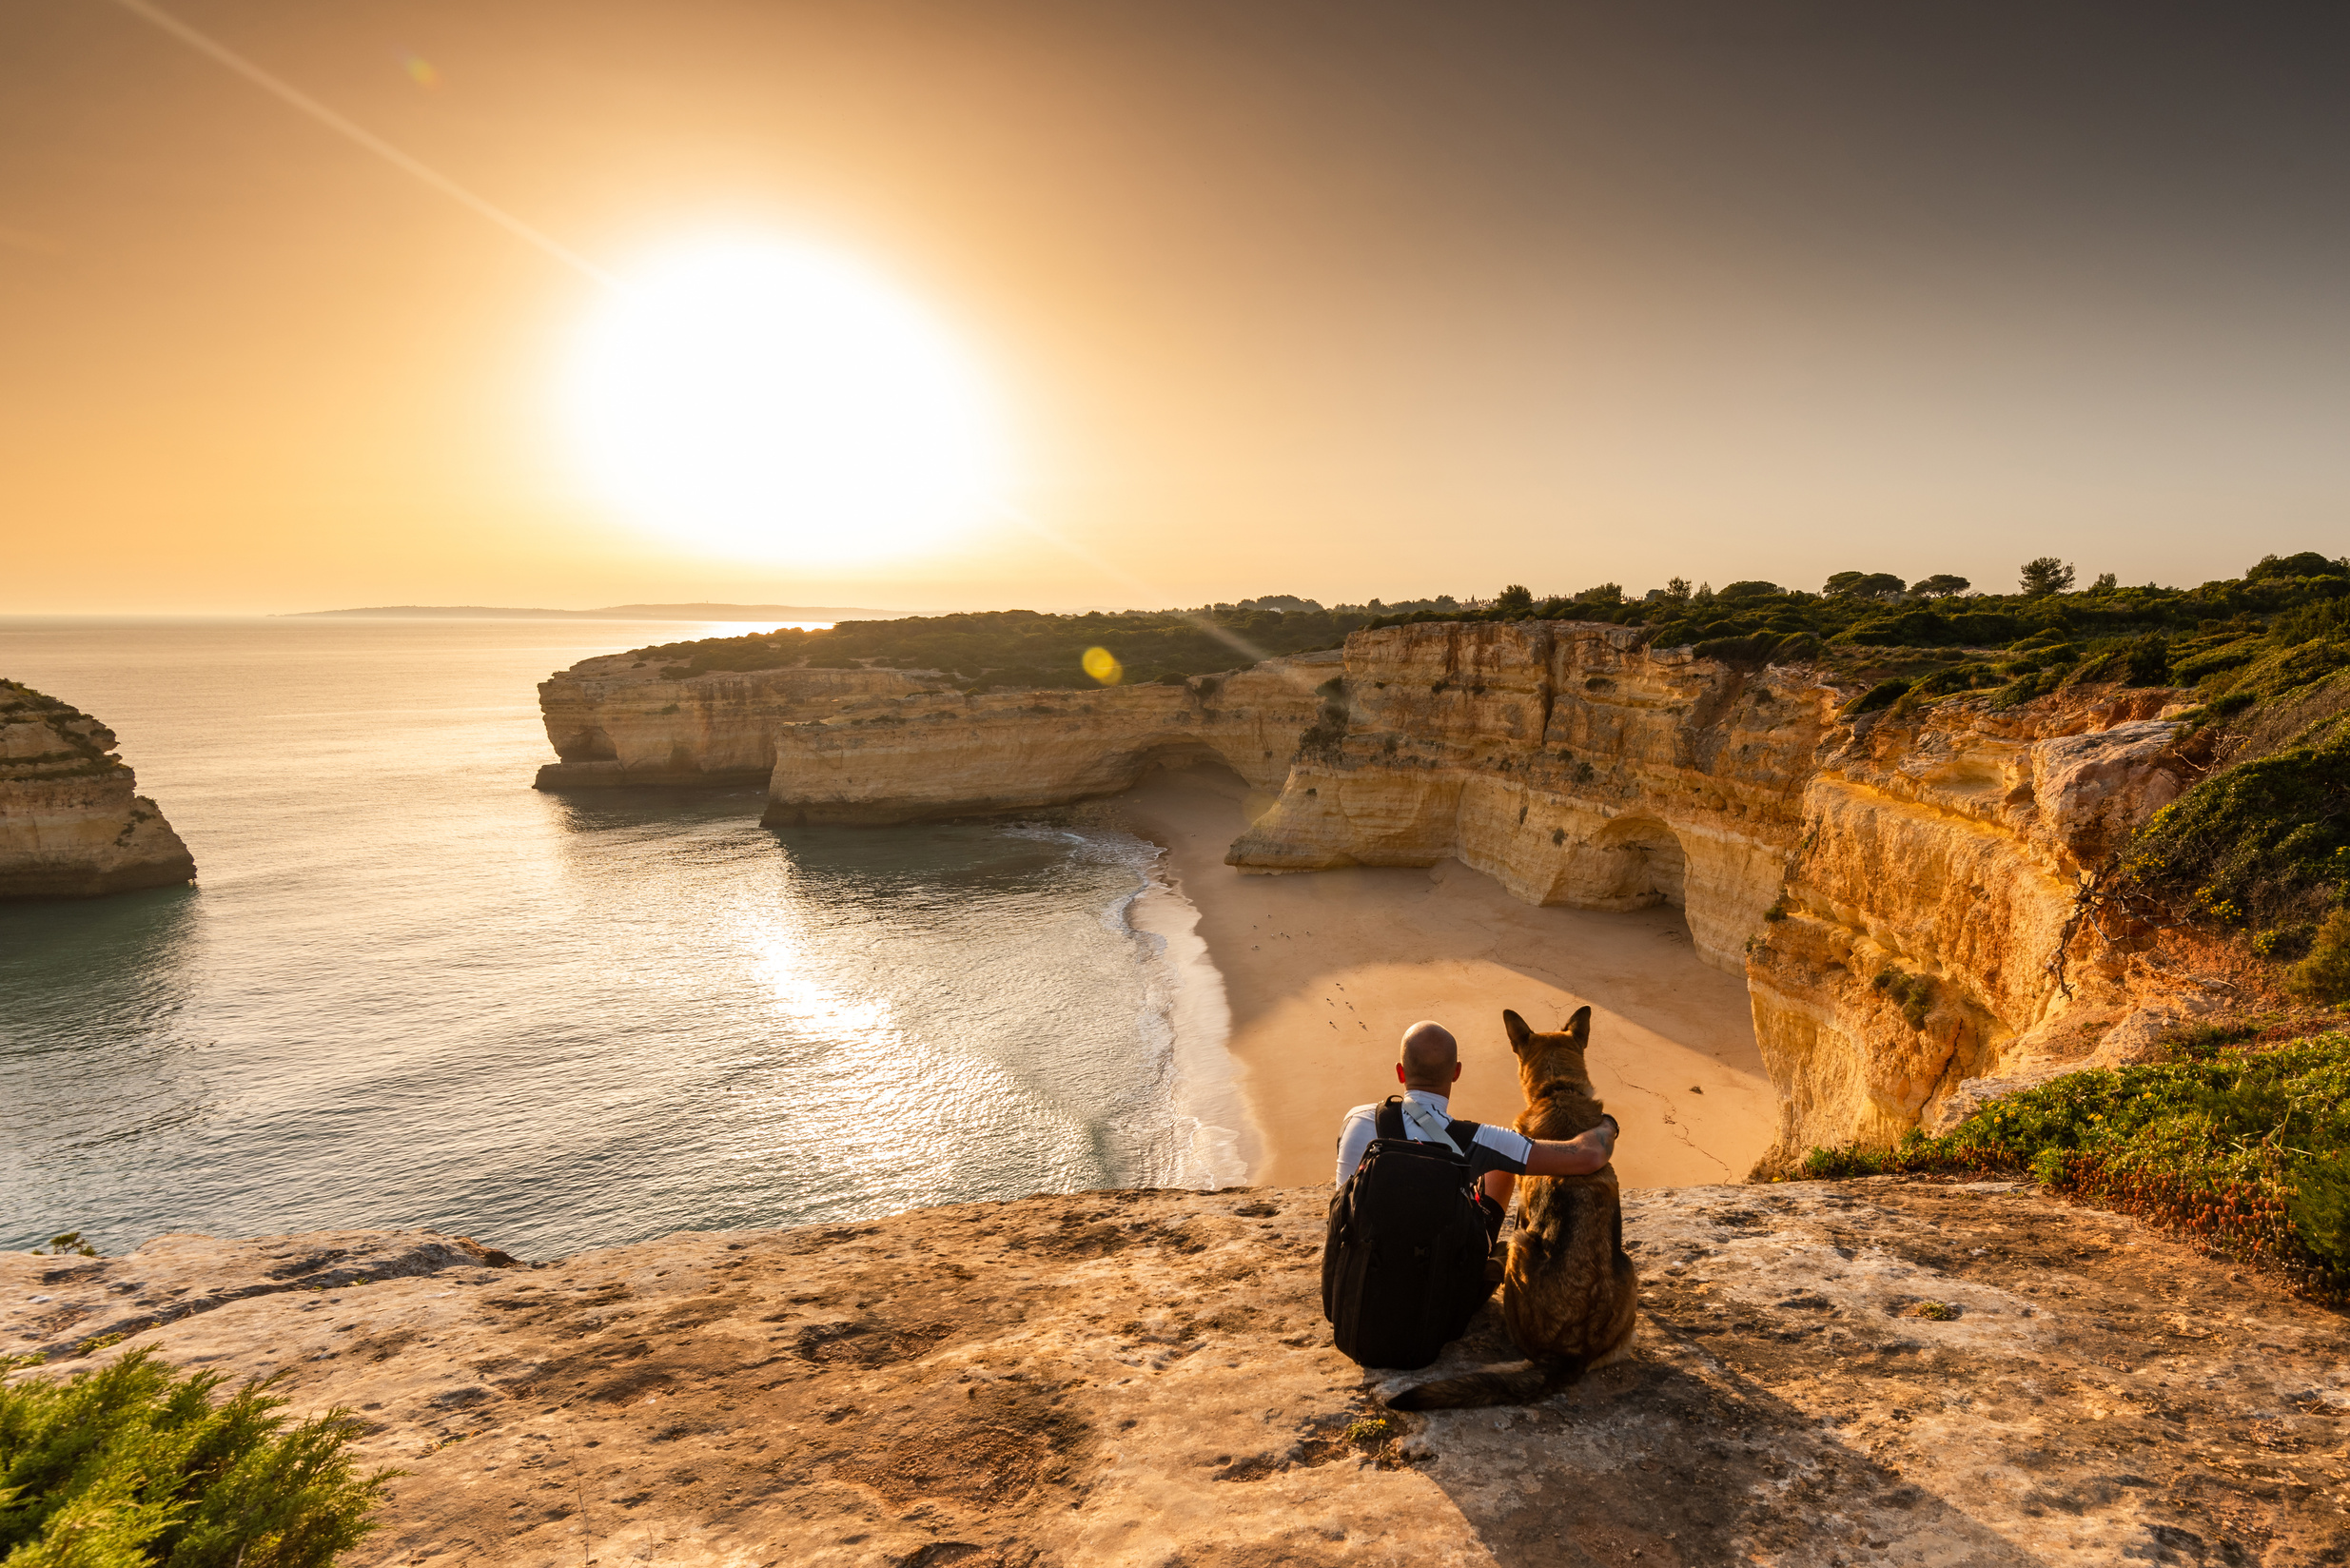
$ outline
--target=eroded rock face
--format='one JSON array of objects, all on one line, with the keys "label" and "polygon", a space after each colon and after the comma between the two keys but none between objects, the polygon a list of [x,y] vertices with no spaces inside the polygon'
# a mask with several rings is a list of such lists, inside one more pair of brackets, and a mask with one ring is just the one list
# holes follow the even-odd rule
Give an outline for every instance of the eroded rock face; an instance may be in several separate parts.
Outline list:
[{"label": "eroded rock face", "polygon": [[1999,714],[1965,698],[1905,716],[1844,715],[1859,687],[1814,666],[1744,667],[1646,645],[1638,628],[1531,621],[1415,624],[1355,633],[1341,653],[1299,656],[1179,685],[967,696],[933,676],[889,671],[784,671],[666,680],[624,658],[589,661],[541,687],[550,734],[567,761],[542,771],[540,783],[769,781],[768,821],[879,823],[1050,806],[1126,789],[1155,764],[1219,759],[1279,798],[1230,848],[1232,865],[1269,872],[1463,861],[1530,902],[1605,910],[1677,906],[1707,963],[1749,977],[1758,1041],[1784,1103],[1774,1167],[1819,1145],[1887,1140],[2052,1068],[2125,1057],[2211,1001],[2079,913],[2078,885],[2184,783],[2161,691],[2064,693]]},{"label": "eroded rock face", "polygon": [[558,762],[541,766],[536,787],[560,789],[641,785],[764,785],[775,762],[774,734],[784,726],[826,718],[846,708],[937,688],[939,681],[897,671],[801,669],[710,673],[675,680],[664,678],[660,662],[626,654],[591,658],[553,676],[539,687],[543,721]]},{"label": "eroded rock face", "polygon": [[2052,1068],[2127,1052],[2135,1036],[2109,1027],[2134,1010],[2199,1005],[2178,984],[2132,963],[2127,950],[2089,925],[2078,898],[2084,882],[2144,819],[2179,794],[2185,770],[2169,744],[2175,726],[2153,716],[2175,693],[2144,691],[2045,699],[2000,715],[1976,704],[1944,704],[1908,721],[1865,715],[1834,737],[1802,793],[1806,836],[1789,865],[1785,893],[1749,951],[1747,964],[1758,1042],[1783,1104],[1780,1138],[1771,1163],[1791,1162],[1813,1145],[1894,1139],[1920,1122],[1983,1098],[1983,1081],[2038,1082]]},{"label": "eroded rock face", "polygon": [[1247,671],[1192,678],[1181,684],[970,695],[934,692],[861,705],[846,715],[779,731],[765,820],[773,824],[802,822],[895,823],[932,817],[1060,805],[1129,788],[1153,767],[1221,760],[1258,789],[1281,788],[1303,735],[1337,692],[1320,689],[1343,677],[1342,655],[1335,651],[1264,660]]},{"label": "eroded rock face", "polygon": [[0,899],[79,898],[190,882],[197,874],[191,855],[152,801],[135,794],[136,774],[114,755],[116,735],[95,718],[21,684],[0,680]]},{"label": "eroded rock face", "polygon": [[1428,1372],[1368,1375],[1332,1351],[1319,1307],[1318,1252],[1328,1188],[1082,1194],[917,1211],[863,1225],[681,1235],[528,1267],[455,1238],[341,1232],[236,1244],[165,1237],[122,1259],[0,1258],[0,1354],[137,1327],[124,1343],[13,1376],[52,1376],[141,1347],[241,1380],[278,1372],[298,1414],[348,1405],[367,1423],[359,1458],[409,1472],[354,1563],[965,1565],[1023,1568],[1602,1562],[1815,1568],[1870,1562],[2064,1565],[2327,1562],[2350,1527],[2342,1486],[2350,1359],[2340,1321],[2120,1217],[2066,1207],[2027,1189],[1871,1181],[1627,1193],[1624,1237],[1639,1260],[1644,1307],[1632,1353],[1538,1406],[1396,1416],[1378,1401],[1403,1384],[1511,1357],[1492,1309]]},{"label": "eroded rock face", "polygon": [[1668,903],[1684,909],[1697,951],[1714,967],[1736,970],[1800,834],[1798,801],[1841,695],[1803,668],[1737,669],[1677,650],[1651,653],[1634,628],[1530,621],[1413,625],[1355,633],[1346,646],[1348,713],[1341,739],[1300,755],[1278,803],[1234,844],[1227,859],[1239,867],[1294,871],[1351,865],[1425,865],[1454,855],[1532,903],[1621,910]]},{"label": "eroded rock face", "polygon": [[768,822],[891,823],[1065,804],[1131,787],[1151,767],[1219,759],[1263,789],[1279,789],[1303,732],[1322,711],[1318,685],[1342,674],[1341,654],[1333,652],[1267,660],[1247,671],[1166,685],[967,695],[932,671],[792,669],[664,678],[658,663],[622,655],[587,660],[539,685],[544,723],[560,761],[540,768],[537,787],[549,789],[645,784],[768,786]]},{"label": "eroded rock face", "polygon": [[1407,626],[1358,633],[1348,641],[1344,735],[1302,751],[1279,802],[1233,845],[1228,860],[1246,869],[1422,864],[1454,855],[1532,902],[1613,910],[1660,902],[1682,906],[1700,956],[1748,976],[1758,1041],[1782,1102],[1780,1135],[1765,1166],[1784,1167],[1813,1146],[1882,1141],[2054,1068],[2119,1058],[2206,1003],[2082,916],[2081,883],[2184,786],[2164,691],[2067,693],[1996,714],[1979,700],[1937,704],[1911,717],[1840,716],[1856,689],[1810,667],[1741,668],[1644,646],[1636,630],[1522,622]]}]

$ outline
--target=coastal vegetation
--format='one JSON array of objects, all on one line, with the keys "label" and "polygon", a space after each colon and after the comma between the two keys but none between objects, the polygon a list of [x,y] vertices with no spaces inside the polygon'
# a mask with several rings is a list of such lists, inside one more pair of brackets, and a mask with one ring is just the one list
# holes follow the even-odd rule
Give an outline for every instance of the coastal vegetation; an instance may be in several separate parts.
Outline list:
[{"label": "coastal vegetation", "polygon": [[323,1568],[375,1528],[371,1518],[394,1471],[357,1475],[345,1452],[357,1422],[340,1410],[287,1427],[266,1382],[249,1383],[226,1399],[213,1400],[224,1374],[200,1371],[182,1379],[143,1350],[64,1381],[27,1380],[0,1387],[0,1556],[13,1568],[124,1568],[149,1562],[179,1568]]},{"label": "coastal vegetation", "polygon": [[[2350,1001],[2350,560],[2307,552],[2263,557],[2241,575],[2189,588],[2121,585],[2110,572],[2076,591],[2073,565],[2046,556],[2020,564],[2012,592],[1986,593],[1950,572],[1910,582],[1885,571],[1839,570],[1812,593],[1753,578],[1716,589],[1679,578],[1637,597],[1610,581],[1563,596],[1509,583],[1489,598],[1332,606],[1287,595],[1171,611],[1051,615],[1017,610],[893,619],[644,647],[634,657],[667,677],[798,666],[935,671],[969,691],[1183,681],[1272,657],[1338,647],[1356,630],[1426,622],[1598,621],[1638,628],[1651,647],[1681,647],[1733,665],[1816,662],[1852,691],[1842,715],[1903,721],[1942,703],[1968,702],[1995,714],[2059,694],[2158,689],[2183,724],[2173,740],[2191,786],[2141,831],[2086,894],[2092,913],[2219,934],[2290,970],[2290,986],[2313,1001]],[[1307,738],[1323,752],[1343,735],[1344,716],[1336,706]]]},{"label": "coastal vegetation", "polygon": [[2269,1045],[2246,1040],[2257,1025],[2193,1034],[2170,1046],[2160,1060],[2121,1068],[2076,1072],[1994,1101],[1938,1137],[1916,1131],[1892,1148],[1813,1149],[1803,1164],[1804,1176],[1827,1179],[1883,1174],[1952,1173],[2027,1175],[2047,1188],[2145,1219],[2245,1264],[2274,1268],[2317,1300],[2350,1303],[2350,1034],[2332,1031]]},{"label": "coastal vegetation", "polygon": [[1055,614],[1012,610],[864,621],[637,648],[634,657],[674,679],[718,671],[869,667],[937,671],[972,689],[1075,689],[1100,683],[1084,667],[1088,649],[1106,650],[1122,683],[1180,680],[1281,656],[1338,647],[1355,630],[1420,622],[1566,619],[1642,627],[1652,647],[1692,646],[1700,656],[1746,665],[1816,658],[1877,676],[1855,713],[1977,692],[2007,708],[2072,685],[2194,686],[2216,720],[2306,688],[2350,664],[2350,562],[2307,552],[2264,558],[2242,576],[2186,588],[2119,585],[2109,573],[2076,593],[2072,567],[2047,557],[2023,564],[2014,593],[1975,593],[1966,578],[1940,572],[1909,584],[1894,574],[1851,570],[1831,574],[1816,594],[1751,578],[1718,589],[1679,579],[1639,597],[1610,581],[1574,593],[1542,595],[1511,583],[1487,599],[1435,598],[1332,606],[1286,594],[1180,610]]},{"label": "coastal vegetation", "polygon": [[55,778],[103,775],[125,769],[120,756],[108,749],[113,742],[112,734],[92,717],[69,704],[19,682],[0,678],[0,727],[21,724],[42,725],[49,737],[43,750],[35,752],[15,748],[0,761],[0,773]]},{"label": "coastal vegetation", "polygon": [[[1397,607],[1379,604],[1328,608],[1292,595],[1180,610],[1055,615],[1011,610],[841,623],[828,630],[783,628],[772,633],[652,646],[633,651],[636,659],[659,663],[668,679],[713,672],[789,668],[888,668],[940,671],[973,688],[1075,689],[1102,684],[1084,668],[1087,651],[1104,648],[1114,661],[1119,684],[1170,681],[1248,666],[1263,658],[1339,647],[1349,634]],[[1408,609],[1457,617],[1460,606],[1449,597],[1414,602]]]}]

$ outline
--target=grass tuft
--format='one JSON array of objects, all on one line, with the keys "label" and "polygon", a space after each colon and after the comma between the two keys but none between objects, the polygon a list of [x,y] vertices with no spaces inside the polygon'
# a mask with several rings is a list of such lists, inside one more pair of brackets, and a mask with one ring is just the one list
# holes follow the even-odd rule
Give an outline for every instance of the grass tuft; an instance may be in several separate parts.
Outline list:
[{"label": "grass tuft", "polygon": [[2305,1294],[2335,1304],[2350,1303],[2350,1035],[2328,1033],[2261,1049],[2202,1040],[2179,1045],[2165,1062],[2076,1073],[1993,1102],[1938,1138],[1916,1130],[1891,1149],[1813,1148],[1803,1163],[1805,1176],[1827,1179],[1897,1173],[1982,1172],[2028,1174],[2042,1185],[2147,1220],[2242,1262],[2277,1270]]}]

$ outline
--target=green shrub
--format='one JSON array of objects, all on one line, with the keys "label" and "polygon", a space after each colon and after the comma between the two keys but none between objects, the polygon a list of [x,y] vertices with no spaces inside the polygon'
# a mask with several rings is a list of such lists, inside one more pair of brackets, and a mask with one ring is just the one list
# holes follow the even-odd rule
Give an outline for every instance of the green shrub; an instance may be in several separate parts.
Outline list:
[{"label": "green shrub", "polygon": [[1949,620],[1953,637],[1964,645],[1983,647],[2005,645],[2019,635],[2020,626],[2014,616],[1993,612],[1968,611],[1949,616]]},{"label": "green shrub", "polygon": [[1932,982],[1928,977],[1911,975],[1889,965],[1874,976],[1871,983],[1873,988],[1886,993],[1900,1010],[1906,1022],[1913,1029],[1922,1029],[1932,1005],[1933,991]]},{"label": "green shrub", "polygon": [[278,1400],[260,1382],[213,1403],[222,1374],[203,1371],[182,1380],[141,1350],[103,1368],[62,1381],[29,1380],[0,1389],[0,1558],[11,1568],[128,1568],[150,1562],[176,1568],[322,1568],[376,1527],[370,1517],[394,1471],[357,1478],[343,1450],[355,1426],[340,1410],[286,1429]]},{"label": "green shrub", "polygon": [[2198,638],[2177,646],[2170,676],[2179,685],[2193,686],[2207,676],[2239,668],[2258,657],[2263,649],[2262,639],[2257,635],[2232,632],[2214,638]]},{"label": "green shrub", "polygon": [[2225,925],[2249,917],[2264,928],[2315,920],[2341,898],[2350,871],[2350,725],[2321,725],[2317,741],[2276,752],[2213,774],[2153,816],[2123,855],[2123,870],[2136,885],[2175,907],[2192,903]]},{"label": "green shrub", "polygon": [[2350,908],[2336,909],[2319,928],[2307,956],[2292,969],[2287,986],[2297,993],[2325,1003],[2350,1002]]},{"label": "green shrub", "polygon": [[2271,701],[2289,696],[2350,668],[2350,641],[2316,640],[2279,646],[2272,639],[2252,657],[2227,671],[2199,680],[2198,691],[2205,696],[2230,698],[2230,712],[2256,702]]},{"label": "green shrub", "polygon": [[1916,1130],[1893,1148],[1812,1149],[1803,1164],[1805,1175],[1829,1178],[1904,1172],[2027,1172],[2043,1184],[2155,1222],[2239,1259],[2280,1268],[2300,1287],[2327,1302],[2350,1299],[2350,1037],[2337,1032],[2258,1049],[2207,1041],[2178,1044],[2164,1061],[2119,1069],[2079,1072],[1995,1101],[1937,1138]]},{"label": "green shrub", "polygon": [[1995,683],[1997,678],[1988,665],[1965,662],[1929,673],[1917,680],[1907,695],[1914,699],[1948,695],[1968,691],[1978,686]]},{"label": "green shrub", "polygon": [[2154,686],[2164,684],[2168,672],[2169,649],[2167,638],[2157,632],[2105,650],[2078,663],[2063,681],[2066,686],[2114,681],[2126,686]]},{"label": "green shrub", "polygon": [[2244,575],[2247,581],[2350,576],[2350,566],[2340,559],[2326,558],[2316,552],[2301,552],[2288,557],[2265,556]]},{"label": "green shrub", "polygon": [[1893,678],[1877,683],[1848,706],[1845,712],[1848,716],[1854,716],[1890,707],[1910,690],[1911,681],[1900,678]]},{"label": "green shrub", "polygon": [[1789,657],[1802,657],[1807,648],[1816,647],[1816,641],[1800,634],[1786,637],[1766,630],[1753,635],[1714,637],[1696,643],[1694,650],[1697,657],[1738,666],[1757,668],[1779,657],[1785,647]]}]

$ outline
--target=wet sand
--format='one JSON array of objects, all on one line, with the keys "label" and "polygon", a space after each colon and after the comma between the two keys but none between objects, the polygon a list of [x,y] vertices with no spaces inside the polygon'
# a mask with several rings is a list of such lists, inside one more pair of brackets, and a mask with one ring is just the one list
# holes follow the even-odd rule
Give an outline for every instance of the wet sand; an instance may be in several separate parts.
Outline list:
[{"label": "wet sand", "polygon": [[1395,1092],[1395,1046],[1403,1028],[1423,1016],[1444,1023],[1460,1039],[1464,1069],[1452,1102],[1454,1114],[1508,1125],[1523,1107],[1499,1012],[1514,1008],[1537,1029],[1557,1028],[1579,1005],[1594,1009],[1590,1061],[1597,1092],[1625,1128],[1616,1166],[1627,1187],[1741,1181],[1772,1139],[1776,1104],[1756,1050],[1743,981],[1699,963],[1678,911],[1669,908],[1619,914],[1522,905],[1488,878],[1449,860],[1428,869],[1359,869],[1281,875],[1244,874],[1222,862],[1230,842],[1272,799],[1217,770],[1162,774],[1099,808],[1106,817],[1168,848],[1168,878],[1198,913],[1197,933],[1222,982],[1222,997],[1203,996],[1197,1006],[1228,1008],[1239,1105],[1255,1125],[1238,1131],[1237,1149],[1257,1185],[1327,1183],[1338,1127],[1347,1107]]}]

